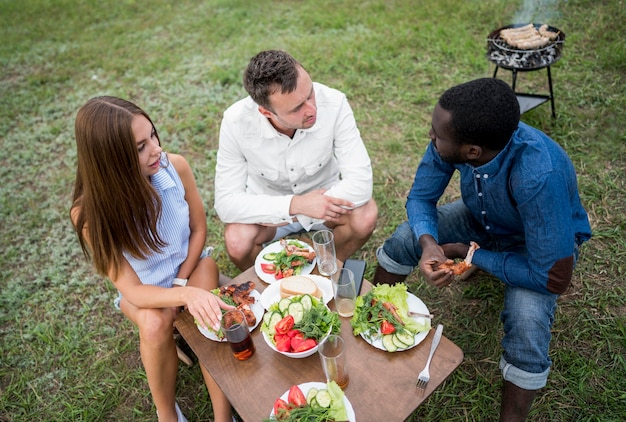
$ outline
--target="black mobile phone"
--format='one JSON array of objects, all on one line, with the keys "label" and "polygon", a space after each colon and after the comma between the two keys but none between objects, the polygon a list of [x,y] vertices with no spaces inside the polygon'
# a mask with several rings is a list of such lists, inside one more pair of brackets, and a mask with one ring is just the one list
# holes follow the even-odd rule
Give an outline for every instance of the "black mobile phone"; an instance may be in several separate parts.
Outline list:
[{"label": "black mobile phone", "polygon": [[361,294],[360,293],[366,267],[366,263],[364,260],[356,259],[347,259],[344,264],[344,268],[348,268],[353,272],[355,281],[356,292],[357,296]]}]

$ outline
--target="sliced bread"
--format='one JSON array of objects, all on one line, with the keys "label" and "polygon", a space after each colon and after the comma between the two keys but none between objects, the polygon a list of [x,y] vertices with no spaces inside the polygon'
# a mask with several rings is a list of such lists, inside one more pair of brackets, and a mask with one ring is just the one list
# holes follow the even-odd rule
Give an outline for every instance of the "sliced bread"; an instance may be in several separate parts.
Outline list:
[{"label": "sliced bread", "polygon": [[319,298],[321,299],[322,293],[315,282],[310,277],[299,275],[295,276],[287,277],[281,280],[280,285],[280,294],[282,298],[306,294]]}]

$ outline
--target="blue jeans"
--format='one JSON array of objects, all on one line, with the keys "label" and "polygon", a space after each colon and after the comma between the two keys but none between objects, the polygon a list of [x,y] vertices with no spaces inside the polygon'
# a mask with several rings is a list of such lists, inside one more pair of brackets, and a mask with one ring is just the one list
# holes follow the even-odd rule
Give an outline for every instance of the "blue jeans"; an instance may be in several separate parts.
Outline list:
[{"label": "blue jeans", "polygon": [[[551,364],[551,360],[548,355],[551,332],[558,294],[543,294],[525,288],[505,286],[504,299],[504,308],[500,316],[503,323],[504,335],[501,344],[503,348],[500,365],[504,379],[524,389],[535,390],[545,386]],[[438,207],[438,239],[440,244],[461,242],[467,244],[472,240],[477,242],[482,248],[493,251],[508,251],[523,254],[527,253],[523,235],[495,236],[487,234],[469,212],[461,200],[451,203]],[[422,251],[418,241],[407,222],[403,222],[377,251],[378,264],[391,273],[408,275],[418,266]]]}]

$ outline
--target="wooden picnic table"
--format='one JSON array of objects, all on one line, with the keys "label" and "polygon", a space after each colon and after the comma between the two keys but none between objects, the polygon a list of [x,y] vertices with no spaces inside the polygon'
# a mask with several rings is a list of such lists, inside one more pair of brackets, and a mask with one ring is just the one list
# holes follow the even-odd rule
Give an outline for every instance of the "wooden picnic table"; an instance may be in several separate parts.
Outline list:
[{"label": "wooden picnic table", "polygon": [[[431,379],[425,390],[416,389],[416,383],[419,373],[425,365],[434,333],[434,328],[421,343],[409,350],[391,353],[380,350],[370,345],[359,336],[353,336],[349,318],[341,318],[341,335],[345,341],[348,361],[349,384],[344,391],[354,410],[357,422],[404,421],[463,361],[463,351],[443,335],[432,361],[430,371]],[[258,327],[251,333],[257,352],[247,361],[237,361],[226,342],[222,343],[208,339],[197,328],[190,313],[184,310],[176,319],[175,326],[196,355],[222,389],[239,415],[247,422],[257,422],[269,417],[274,401],[288,390],[290,386],[307,382],[326,382],[318,353],[303,359],[289,358],[274,351],[266,344]],[[235,284],[251,280],[255,282],[257,291],[261,292],[268,286],[256,276],[253,266],[230,281]],[[372,288],[372,284],[364,279],[362,294]],[[334,311],[334,300],[327,305]]]}]

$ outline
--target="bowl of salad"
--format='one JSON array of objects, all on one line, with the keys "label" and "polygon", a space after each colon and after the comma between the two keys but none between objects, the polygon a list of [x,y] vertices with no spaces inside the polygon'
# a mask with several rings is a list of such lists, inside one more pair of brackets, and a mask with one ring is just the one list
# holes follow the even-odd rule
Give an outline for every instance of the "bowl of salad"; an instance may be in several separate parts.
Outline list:
[{"label": "bowl of salad", "polygon": [[281,299],[271,305],[265,314],[261,326],[263,337],[267,344],[275,351],[291,358],[305,358],[317,352],[319,342],[325,337],[331,334],[338,334],[340,330],[340,323],[339,316],[336,312],[332,312],[323,302],[313,296],[306,294]]}]

